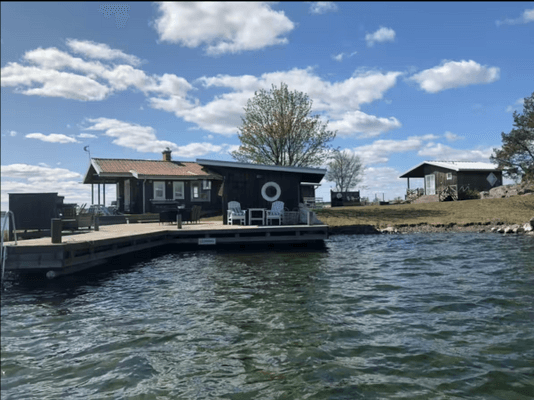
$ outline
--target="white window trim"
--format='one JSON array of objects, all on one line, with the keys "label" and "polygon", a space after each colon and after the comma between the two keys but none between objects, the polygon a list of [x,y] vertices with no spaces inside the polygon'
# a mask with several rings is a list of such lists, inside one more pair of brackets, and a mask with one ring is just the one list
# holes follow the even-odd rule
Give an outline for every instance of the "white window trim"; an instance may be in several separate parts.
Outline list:
[{"label": "white window trim", "polygon": [[[156,200],[165,200],[165,181],[153,181],[153,199]],[[163,196],[161,197],[159,197],[156,195],[157,191],[157,187],[156,189],[157,184],[162,184],[163,186]]]},{"label": "white window trim", "polygon": [[[174,181],[173,184],[173,199],[185,199],[185,185],[183,181]],[[182,195],[181,197],[177,197],[176,194],[176,186],[179,184],[181,184],[181,189]]]},{"label": "white window trim", "polygon": [[211,190],[211,181],[209,180],[203,180],[202,183],[202,189],[205,190]]},{"label": "white window trim", "polygon": [[452,173],[447,173],[446,177],[448,181],[449,180],[452,180],[453,178]]}]

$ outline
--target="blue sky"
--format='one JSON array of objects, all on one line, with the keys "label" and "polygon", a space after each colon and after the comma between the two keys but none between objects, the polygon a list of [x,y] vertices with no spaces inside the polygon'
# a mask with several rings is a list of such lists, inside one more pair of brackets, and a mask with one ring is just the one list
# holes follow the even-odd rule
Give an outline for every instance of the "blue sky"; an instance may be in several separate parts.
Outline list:
[{"label": "blue sky", "polygon": [[[313,109],[338,133],[333,145],[360,155],[366,166],[361,194],[373,198],[377,193],[389,200],[405,194],[406,182],[397,176],[425,160],[487,161],[492,149],[501,145],[501,132],[511,131],[513,110],[522,111],[522,100],[534,91],[534,2],[332,3],[328,2],[268,3],[129,3],[69,2],[39,3],[1,2],[1,146],[2,210],[7,210],[8,192],[59,192],[67,202],[90,203],[90,186],[80,184],[88,165],[87,145],[93,157],[145,159],[160,159],[163,147],[173,148],[173,159],[186,161],[204,158],[232,161],[229,153],[239,145],[237,134],[244,106],[255,90],[286,82],[291,90],[306,92],[313,101]],[[329,198],[330,182],[324,182],[316,195]],[[107,189],[107,204],[114,199],[114,188]]]}]

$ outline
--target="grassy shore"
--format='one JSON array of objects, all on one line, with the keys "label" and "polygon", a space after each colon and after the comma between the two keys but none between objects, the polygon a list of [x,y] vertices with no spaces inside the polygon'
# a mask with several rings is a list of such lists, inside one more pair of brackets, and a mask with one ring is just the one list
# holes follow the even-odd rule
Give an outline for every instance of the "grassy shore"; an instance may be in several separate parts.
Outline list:
[{"label": "grassy shore", "polygon": [[524,195],[505,198],[432,203],[377,206],[326,208],[317,211],[317,215],[320,220],[332,228],[359,225],[370,225],[378,228],[415,226],[422,225],[447,226],[491,225],[508,224],[524,224],[534,217],[534,195]]}]

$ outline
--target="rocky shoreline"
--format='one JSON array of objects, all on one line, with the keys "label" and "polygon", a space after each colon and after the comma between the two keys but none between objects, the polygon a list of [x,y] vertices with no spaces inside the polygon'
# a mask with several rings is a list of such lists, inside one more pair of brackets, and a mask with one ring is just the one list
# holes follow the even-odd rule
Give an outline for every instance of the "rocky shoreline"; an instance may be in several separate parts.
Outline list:
[{"label": "rocky shoreline", "polygon": [[524,224],[485,223],[447,224],[429,224],[423,223],[419,224],[390,226],[380,229],[375,226],[369,225],[338,226],[329,228],[329,234],[333,235],[338,234],[392,234],[423,233],[454,232],[463,233],[467,232],[484,233],[519,234],[534,236],[534,217],[530,221]]}]

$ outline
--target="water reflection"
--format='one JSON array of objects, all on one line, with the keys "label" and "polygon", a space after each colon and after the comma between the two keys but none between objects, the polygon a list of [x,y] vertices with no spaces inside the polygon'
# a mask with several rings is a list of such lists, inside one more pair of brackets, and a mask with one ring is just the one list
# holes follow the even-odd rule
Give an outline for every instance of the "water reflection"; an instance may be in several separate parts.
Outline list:
[{"label": "water reflection", "polygon": [[496,235],[433,235],[365,236],[336,236],[327,242],[327,251],[203,251],[167,252],[133,263],[111,266],[56,281],[15,283],[2,294],[2,398],[19,399],[22,392],[29,399],[86,398],[307,398],[329,399],[354,398],[526,398],[533,391],[534,305],[534,245],[526,238],[504,238]]}]

